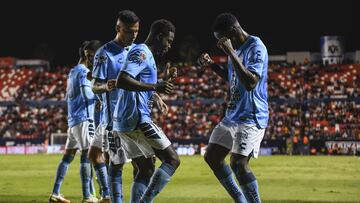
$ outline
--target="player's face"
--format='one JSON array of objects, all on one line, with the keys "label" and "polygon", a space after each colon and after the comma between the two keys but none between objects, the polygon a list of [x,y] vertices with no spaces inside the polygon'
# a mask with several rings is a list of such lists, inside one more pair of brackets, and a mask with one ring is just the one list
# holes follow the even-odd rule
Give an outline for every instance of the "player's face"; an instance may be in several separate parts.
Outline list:
[{"label": "player's face", "polygon": [[237,47],[236,38],[236,36],[235,36],[233,31],[231,30],[224,32],[214,32],[214,35],[217,40],[221,39],[221,38],[225,37],[231,40],[232,44],[233,47]]},{"label": "player's face", "polygon": [[138,22],[134,24],[126,24],[122,22],[121,21],[118,25],[117,31],[119,35],[119,39],[120,39],[124,46],[130,46],[135,40],[138,34],[139,30],[139,22]]},{"label": "player's face", "polygon": [[93,65],[93,63],[95,52],[91,50],[84,50],[84,53],[89,67],[90,69]]},{"label": "player's face", "polygon": [[158,55],[162,56],[166,54],[169,50],[170,49],[174,39],[174,32],[169,32],[169,34],[167,35],[161,35],[160,38],[158,52],[157,50]]},{"label": "player's face", "polygon": [[215,38],[219,40],[220,39],[224,37],[225,37],[231,40],[232,45],[234,48],[238,48],[241,44],[239,41],[240,31],[241,33],[241,28],[238,22],[237,22],[226,31],[220,32],[214,32],[214,34]]}]

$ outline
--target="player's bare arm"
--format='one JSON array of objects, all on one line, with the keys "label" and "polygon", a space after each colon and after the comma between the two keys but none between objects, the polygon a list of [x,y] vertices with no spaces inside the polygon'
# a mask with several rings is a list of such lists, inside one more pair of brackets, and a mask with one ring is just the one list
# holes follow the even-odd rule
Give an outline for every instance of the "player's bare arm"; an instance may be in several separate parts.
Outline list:
[{"label": "player's bare arm", "polygon": [[134,79],[128,74],[127,73],[122,71],[118,76],[117,80],[116,85],[117,88],[121,88],[130,91],[155,91],[159,93],[163,93],[168,94],[172,93],[174,86],[173,84],[167,81],[163,81],[156,84],[152,84],[144,83],[138,81]]},{"label": "player's bare arm", "polygon": [[159,96],[156,92],[154,95],[153,93],[153,98],[158,108],[163,115],[166,115],[168,111],[168,107],[166,103],[161,99],[160,94]]},{"label": "player's bare arm", "polygon": [[92,91],[96,94],[100,94],[106,92],[112,91],[115,87],[116,81],[115,79],[109,80],[105,83],[100,81],[96,79],[93,79],[92,82]]},{"label": "player's bare arm", "polygon": [[218,75],[224,80],[227,81],[227,76],[228,74],[227,69],[218,64],[214,63],[214,62],[211,58],[208,53],[203,53],[198,59],[198,64],[203,67],[208,66]]},{"label": "player's bare arm", "polygon": [[259,76],[256,74],[250,71],[242,64],[242,60],[238,57],[231,43],[231,40],[225,37],[222,38],[218,40],[217,46],[221,49],[229,56],[231,61],[232,61],[235,71],[239,78],[241,82],[245,87],[248,91],[252,90],[256,85],[259,80]]}]

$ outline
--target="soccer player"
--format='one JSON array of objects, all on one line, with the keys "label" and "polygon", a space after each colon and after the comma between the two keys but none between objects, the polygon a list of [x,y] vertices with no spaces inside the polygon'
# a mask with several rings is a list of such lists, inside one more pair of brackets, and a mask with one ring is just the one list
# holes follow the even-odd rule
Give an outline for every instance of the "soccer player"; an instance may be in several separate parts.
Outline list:
[{"label": "soccer player", "polygon": [[[116,103],[119,97],[119,90],[115,88],[116,79],[125,62],[126,57],[134,42],[138,34],[140,20],[134,12],[129,10],[123,10],[119,12],[116,25],[116,35],[114,39],[100,48],[96,54],[94,65],[95,65],[93,73],[93,92],[102,96],[102,112],[100,125],[96,132],[96,135],[89,152],[89,156],[93,163],[98,179],[101,184],[101,192],[102,196],[99,202],[110,202],[110,196],[113,203],[118,202],[122,202],[122,165],[128,160],[124,157],[118,160],[113,160],[108,169],[106,167],[102,151],[111,149],[113,145],[114,140],[111,133],[113,120],[112,117]],[[109,146],[103,147],[103,142],[108,143]],[[113,167],[115,161],[118,167]],[[119,153],[123,154],[120,149]],[[110,180],[110,185],[107,181]],[[109,139],[111,142],[107,142]],[[121,147],[121,143],[118,143]]]},{"label": "soccer player", "polygon": [[[160,19],[152,23],[149,34],[146,40],[143,44],[135,45],[129,53],[123,69],[118,76],[116,86],[123,89],[115,110],[114,117],[114,138],[122,142],[123,147],[127,157],[132,159],[139,166],[139,172],[134,181],[132,188],[131,202],[152,202],[155,197],[166,185],[180,164],[179,158],[170,141],[159,127],[155,125],[151,119],[150,114],[153,102],[157,100],[159,96],[155,92],[170,94],[173,89],[173,85],[166,80],[157,83],[157,69],[154,56],[163,56],[170,48],[174,38],[175,28],[172,23],[164,19]],[[150,155],[153,151],[162,162],[161,166],[154,171],[154,167]],[[134,141],[137,147],[132,146]]]},{"label": "soccer player", "polygon": [[[227,55],[229,60],[227,69],[215,64],[207,53],[202,54],[199,59],[200,66],[209,66],[220,76],[229,82],[230,98],[225,116],[221,122],[215,127],[211,135],[204,159],[213,171],[216,177],[234,200],[236,202],[242,202],[257,203],[261,201],[258,189],[258,184],[256,179],[249,166],[249,161],[251,157],[257,158],[260,146],[268,121],[267,67],[268,63],[268,56],[266,47],[258,37],[247,34],[240,25],[236,17],[229,13],[223,13],[218,15],[213,24],[213,31],[215,36],[218,40],[217,46]],[[226,164],[224,159],[231,150],[231,168]],[[240,185],[239,187],[233,177],[233,171]]]},{"label": "soccer player", "polygon": [[83,203],[90,203],[97,202],[97,199],[90,194],[91,166],[87,156],[88,149],[95,130],[93,119],[94,103],[94,95],[91,90],[91,82],[87,79],[87,75],[90,70],[87,67],[91,66],[91,62],[96,51],[100,47],[101,43],[97,39],[89,42],[83,43],[83,51],[80,47],[80,59],[79,64],[72,69],[71,70],[68,76],[67,85],[67,92],[66,97],[68,108],[68,135],[65,147],[65,153],[58,167],[52,194],[50,195],[49,202],[58,202],[69,203],[70,201],[64,198],[60,193],[60,188],[69,166],[75,155],[77,150],[81,149],[81,157],[80,172],[82,184]]},{"label": "soccer player", "polygon": [[[101,129],[99,126],[101,114],[102,107],[101,95],[95,95],[94,110],[94,117],[95,133],[95,137],[93,138],[91,143],[93,143],[96,137],[99,140],[101,136],[101,133],[99,134],[98,130]],[[92,169],[91,178],[92,176],[91,183],[91,188],[90,186],[91,194],[95,197],[96,197],[96,193],[94,185],[93,176],[93,171]],[[87,77],[89,81],[92,81],[92,71],[93,67],[91,67],[91,71],[88,73]],[[100,196],[102,191],[101,188],[102,188],[99,179],[96,178],[98,184],[100,189]],[[103,152],[106,147],[107,142],[104,141],[103,144]],[[90,145],[89,153],[93,151],[93,147],[91,146]],[[106,157],[107,153],[105,153],[103,154],[105,159],[108,160],[108,157]]]}]

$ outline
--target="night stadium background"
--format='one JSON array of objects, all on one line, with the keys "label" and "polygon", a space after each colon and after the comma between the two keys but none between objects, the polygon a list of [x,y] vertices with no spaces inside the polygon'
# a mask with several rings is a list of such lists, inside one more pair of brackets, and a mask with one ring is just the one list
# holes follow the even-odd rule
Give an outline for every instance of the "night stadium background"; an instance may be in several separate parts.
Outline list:
[{"label": "night stadium background", "polygon": [[[209,52],[217,62],[226,64],[227,59],[216,46],[216,41],[211,31],[211,25],[216,15],[222,12],[230,12],[237,16],[242,27],[250,34],[259,36],[268,48],[269,56],[268,84],[270,119],[261,148],[262,156],[251,164],[259,179],[260,190],[264,202],[360,202],[360,87],[360,32],[355,1],[343,1],[336,4],[325,1],[308,1],[244,2],[238,1],[204,2],[181,2],[161,1],[156,3],[146,2],[101,1],[53,2],[42,1],[32,2],[13,1],[3,5],[0,16],[0,202],[46,202],[51,190],[53,180],[67,130],[67,109],[65,101],[67,73],[78,62],[78,48],[83,40],[99,39],[103,44],[113,39],[116,15],[119,10],[132,9],[141,18],[140,31],[136,44],[146,39],[151,22],[159,18],[169,19],[176,27],[175,41],[172,48],[164,59],[158,60],[161,69],[167,61],[178,68],[178,77],[175,82],[175,94],[163,97],[170,107],[169,114],[164,117],[154,108],[153,118],[177,148],[183,162],[178,173],[155,202],[232,202],[207,167],[201,156],[213,128],[222,119],[228,97],[227,86],[211,69],[203,69],[196,64],[196,58],[204,51]],[[65,180],[62,191],[75,202],[81,195],[78,165],[75,159]],[[127,200],[131,180],[130,169],[127,165],[124,172],[130,174],[124,177],[124,193]]]}]

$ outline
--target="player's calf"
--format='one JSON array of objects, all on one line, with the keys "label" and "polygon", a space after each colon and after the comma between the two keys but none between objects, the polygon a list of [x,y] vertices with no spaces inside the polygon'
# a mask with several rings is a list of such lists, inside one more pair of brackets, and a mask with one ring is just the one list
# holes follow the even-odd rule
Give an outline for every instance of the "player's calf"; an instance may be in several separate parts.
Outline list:
[{"label": "player's calf", "polygon": [[250,169],[248,163],[250,155],[248,157],[238,154],[232,154],[231,161],[231,166],[234,172],[242,190],[246,198],[249,203],[259,203],[261,202],[259,193],[258,188],[258,184],[256,178]]},{"label": "player's calf", "polygon": [[214,174],[221,184],[232,198],[233,199],[235,203],[245,203],[247,202],[245,198],[243,193],[241,192],[240,188],[237,184],[232,171],[229,165],[227,165],[224,159],[229,152],[229,149],[226,148],[216,144],[210,143],[205,154],[204,158],[205,160],[212,170]]},{"label": "player's calf", "polygon": [[156,169],[154,173],[151,178],[149,185],[146,190],[143,196],[142,197],[140,202],[148,203],[152,202],[155,197],[166,185],[169,181],[171,177],[179,166],[180,165],[180,161],[179,157],[171,145],[166,148],[167,149],[161,150],[155,150],[155,154],[162,160],[162,163],[160,167]]},{"label": "player's calf", "polygon": [[155,169],[153,158],[146,158],[144,156],[137,158],[133,159],[133,166],[136,166],[137,170],[138,170],[135,176],[134,181],[131,188],[131,196],[130,203],[138,203],[145,192],[148,186]]},{"label": "player's calf", "polygon": [[122,191],[122,172],[123,164],[121,164],[113,165],[112,162],[109,166],[109,177],[110,183],[109,181],[111,197],[112,203],[122,203],[123,194]]},{"label": "player's calf", "polygon": [[96,147],[92,146],[91,146],[89,150],[88,155],[89,158],[93,164],[94,165],[101,163],[104,163],[104,160],[102,150]]}]

